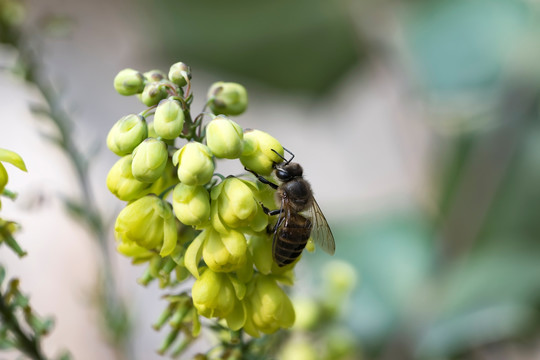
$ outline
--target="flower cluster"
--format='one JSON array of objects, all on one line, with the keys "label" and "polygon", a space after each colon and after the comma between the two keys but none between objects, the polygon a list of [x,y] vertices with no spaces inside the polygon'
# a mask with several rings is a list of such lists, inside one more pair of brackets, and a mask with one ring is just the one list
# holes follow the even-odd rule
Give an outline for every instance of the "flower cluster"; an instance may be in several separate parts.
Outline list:
[{"label": "flower cluster", "polygon": [[[196,336],[200,328],[198,316],[220,319],[231,330],[242,330],[255,337],[293,326],[295,317],[292,303],[279,284],[292,285],[294,263],[283,267],[276,266],[272,257],[272,236],[267,230],[275,221],[263,211],[261,204],[270,209],[276,208],[273,189],[251,177],[226,177],[215,172],[216,159],[238,159],[243,166],[262,175],[271,176],[274,164],[281,162],[284,151],[278,140],[261,130],[245,130],[229,117],[244,113],[247,106],[247,92],[241,84],[220,81],[212,85],[203,111],[193,118],[190,109],[192,102],[190,68],[182,63],[172,65],[168,74],[155,70],[143,73],[130,69],[121,70],[114,80],[115,89],[122,95],[136,95],[146,107],[141,113],[124,116],[110,129],[106,145],[121,158],[112,167],[107,178],[107,187],[119,199],[128,203],[119,214],[115,226],[118,252],[132,258],[134,263],[148,263],[148,268],[141,280],[144,285],[157,278],[161,286],[171,288],[191,276],[195,278],[190,297],[187,293],[176,294],[156,327],[161,327],[169,317],[177,314],[175,332],[184,332],[186,326],[191,326],[191,336]],[[172,339],[159,350],[166,351]]]}]

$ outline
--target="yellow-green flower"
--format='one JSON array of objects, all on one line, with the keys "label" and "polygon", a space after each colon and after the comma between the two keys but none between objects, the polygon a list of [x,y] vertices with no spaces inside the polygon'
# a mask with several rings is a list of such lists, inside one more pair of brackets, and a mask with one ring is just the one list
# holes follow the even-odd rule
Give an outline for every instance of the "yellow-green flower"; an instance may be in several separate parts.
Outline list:
[{"label": "yellow-green flower", "polygon": [[123,156],[131,153],[148,135],[146,120],[140,115],[131,114],[126,116],[125,116],[116,122],[109,132],[107,138],[107,145],[110,150],[119,156]]},{"label": "yellow-green flower", "polygon": [[189,142],[176,152],[173,157],[173,163],[178,166],[178,177],[183,184],[190,185],[203,185],[209,182],[212,178],[215,166],[210,149],[206,146],[197,142]]},{"label": "yellow-green flower", "polygon": [[219,273],[215,272],[210,269],[204,269],[201,275],[194,283],[192,289],[192,293],[193,303],[199,314],[208,318],[217,317],[226,319],[229,326],[232,330],[239,330],[244,324],[246,317],[245,309],[240,301],[239,294],[241,298],[245,292],[239,289],[240,285],[238,284],[236,289],[233,284],[231,276],[225,273]]},{"label": "yellow-green flower", "polygon": [[235,159],[241,156],[243,149],[243,130],[238,124],[231,120],[230,120],[223,116],[218,116],[209,123],[206,128],[206,137],[207,145],[215,156],[219,158]]},{"label": "yellow-green flower", "polygon": [[111,193],[115,195],[119,199],[125,201],[131,201],[139,198],[149,193],[149,189],[153,184],[142,182],[134,178],[132,171],[132,155],[126,155],[117,161],[110,170],[107,176],[106,184]]},{"label": "yellow-green flower", "polygon": [[135,70],[127,68],[120,71],[116,76],[114,80],[114,87],[117,92],[122,95],[127,96],[134,95],[142,92],[144,88],[144,76],[139,72]]},{"label": "yellow-green flower", "polygon": [[159,136],[165,139],[174,139],[182,133],[184,124],[184,113],[180,104],[177,100],[167,99],[160,102],[155,112],[153,125],[155,133]]},{"label": "yellow-green flower", "polygon": [[232,230],[225,234],[219,233],[213,229],[205,230],[207,236],[203,248],[202,256],[208,267],[214,271],[219,272],[228,272],[240,269],[247,262],[247,244],[245,236],[242,233]]},{"label": "yellow-green flower", "polygon": [[274,150],[283,157],[284,151],[280,143],[273,137],[267,133],[259,130],[246,130],[244,133],[244,147],[243,152],[240,158],[241,163],[247,168],[256,172],[262,175],[268,175],[272,172],[274,164],[283,162],[283,159],[272,150]]},{"label": "yellow-green flower", "polygon": [[147,195],[127,205],[118,215],[115,226],[115,234],[116,238],[119,242],[129,244],[133,243],[148,250],[158,250],[161,256],[169,255],[175,248],[177,241],[177,236],[176,221],[171,208],[170,204],[156,196],[152,195]]},{"label": "yellow-green flower", "polygon": [[175,215],[183,224],[195,226],[203,224],[209,220],[210,212],[210,199],[208,191],[201,185],[192,186],[181,183],[174,188],[172,203]]},{"label": "yellow-green flower", "polygon": [[237,83],[229,82],[215,82],[210,88],[208,94],[210,108],[214,114],[234,115],[238,115],[242,113],[246,110],[248,104],[247,91],[243,86]]},{"label": "yellow-green flower", "polygon": [[254,279],[250,285],[245,300],[246,302],[247,316],[245,327],[245,331],[252,336],[258,337],[261,332],[267,334],[273,333],[281,328],[289,328],[294,324],[295,318],[295,314],[293,306],[290,300],[283,290],[278,285],[272,276],[258,275]]},{"label": "yellow-green flower", "polygon": [[212,203],[211,208],[211,218],[214,228],[221,233],[228,233],[229,228],[245,228],[257,232],[261,231],[267,227],[269,217],[265,215],[255,196],[257,192],[257,186],[253,182],[242,180],[235,178],[227,178],[212,189],[211,194]]},{"label": "yellow-green flower", "polygon": [[133,152],[132,172],[135,179],[144,182],[153,182],[162,176],[166,166],[168,157],[168,153],[166,144],[159,140],[152,138],[148,138],[140,144]]}]

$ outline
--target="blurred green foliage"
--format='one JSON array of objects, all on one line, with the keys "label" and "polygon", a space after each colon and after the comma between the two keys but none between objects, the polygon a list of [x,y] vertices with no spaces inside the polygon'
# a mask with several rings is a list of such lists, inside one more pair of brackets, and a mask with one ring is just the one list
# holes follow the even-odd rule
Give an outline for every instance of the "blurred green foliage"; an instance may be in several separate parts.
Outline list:
[{"label": "blurred green foliage", "polygon": [[211,0],[207,1],[167,0],[159,2],[141,3],[145,17],[154,17],[160,20],[149,22],[146,31],[152,43],[164,57],[183,61],[223,72],[230,73],[231,78],[247,77],[277,88],[300,92],[319,93],[332,87],[362,58],[362,42],[354,28],[345,2],[320,0],[268,1],[233,0],[229,1]]}]

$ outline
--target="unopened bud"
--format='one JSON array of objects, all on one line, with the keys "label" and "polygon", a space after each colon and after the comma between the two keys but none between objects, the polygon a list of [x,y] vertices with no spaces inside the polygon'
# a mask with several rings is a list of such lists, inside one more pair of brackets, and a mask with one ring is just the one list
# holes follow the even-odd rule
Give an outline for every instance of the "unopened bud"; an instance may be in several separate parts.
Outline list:
[{"label": "unopened bud", "polygon": [[134,95],[142,92],[144,88],[144,76],[139,72],[135,70],[129,68],[120,71],[116,76],[114,80],[114,87],[117,92],[122,95],[127,96]]},{"label": "unopened bud", "polygon": [[140,98],[143,103],[148,107],[156,105],[162,100],[166,98],[168,94],[164,87],[158,83],[154,82],[150,82],[145,86]]},{"label": "unopened bud", "polygon": [[168,155],[167,147],[164,142],[153,138],[148,138],[140,144],[133,152],[132,172],[135,179],[144,182],[153,182],[162,176],[167,163]]},{"label": "unopened bud", "polygon": [[209,219],[210,213],[210,198],[207,190],[202,185],[192,186],[181,183],[174,188],[173,197],[173,207],[175,215],[183,224],[195,226],[205,223]]},{"label": "unopened bud", "polygon": [[239,125],[223,116],[218,116],[207,125],[206,132],[206,138],[208,146],[214,155],[219,158],[235,159],[241,156],[243,149],[243,130]]},{"label": "unopened bud", "polygon": [[191,78],[191,68],[182,62],[177,63],[173,64],[170,68],[168,76],[170,81],[181,87],[185,86],[187,84],[187,80]]},{"label": "unopened bud", "polygon": [[284,151],[279,141],[267,133],[259,130],[244,130],[244,148],[240,160],[243,165],[249,169],[254,171],[262,175],[268,175],[272,172],[274,164],[284,162],[280,155],[283,156]]},{"label": "unopened bud", "polygon": [[111,193],[121,200],[126,201],[131,201],[139,198],[147,194],[152,184],[139,181],[135,179],[132,173],[132,155],[126,155],[117,161],[112,167],[107,175],[106,184]]},{"label": "unopened bud", "polygon": [[158,82],[166,78],[166,74],[163,71],[154,69],[146,72],[143,74],[146,79],[151,82]]},{"label": "unopened bud", "polygon": [[248,104],[247,93],[246,89],[242,85],[231,82],[215,82],[210,88],[208,94],[210,108],[214,114],[237,115],[243,113],[246,109]]},{"label": "unopened bud", "polygon": [[197,142],[189,142],[174,154],[173,159],[173,163],[178,166],[178,176],[181,182],[187,185],[203,185],[209,182],[212,178],[215,167],[210,149],[206,146]]},{"label": "unopened bud", "polygon": [[141,115],[130,114],[122,118],[115,123],[109,132],[107,138],[107,145],[110,150],[119,156],[123,156],[129,154],[146,138],[148,133],[147,126],[145,119]]},{"label": "unopened bud", "polygon": [[160,102],[155,112],[153,126],[154,124],[154,130],[157,135],[165,139],[174,139],[179,136],[182,132],[184,124],[184,114],[179,101],[167,99]]}]

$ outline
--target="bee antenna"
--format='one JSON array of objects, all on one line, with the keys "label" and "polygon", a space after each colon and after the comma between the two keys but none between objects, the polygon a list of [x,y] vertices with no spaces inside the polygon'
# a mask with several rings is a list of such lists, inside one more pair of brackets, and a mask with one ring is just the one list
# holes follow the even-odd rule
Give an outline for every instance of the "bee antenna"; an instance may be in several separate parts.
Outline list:
[{"label": "bee antenna", "polygon": [[291,155],[293,156],[288,160],[285,159],[284,156],[283,156],[276,151],[277,150],[271,149],[271,150],[282,159],[284,160],[286,164],[284,165],[287,165],[292,161],[295,156],[294,154],[287,149],[283,147],[284,150]]}]

